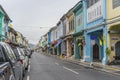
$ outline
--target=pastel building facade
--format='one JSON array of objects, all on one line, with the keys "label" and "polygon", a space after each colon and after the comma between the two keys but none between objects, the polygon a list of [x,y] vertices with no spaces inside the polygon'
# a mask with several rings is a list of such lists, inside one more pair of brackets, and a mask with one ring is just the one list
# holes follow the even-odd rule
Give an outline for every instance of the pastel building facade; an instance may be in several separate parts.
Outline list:
[{"label": "pastel building facade", "polygon": [[83,59],[84,53],[84,48],[83,39],[84,35],[82,34],[84,34],[83,29],[84,31],[84,15],[83,10],[84,10],[83,6],[83,2],[81,1],[80,1],[74,6],[73,10],[74,14],[74,29],[75,27],[74,31],[74,35],[73,33],[74,39],[74,49],[75,59]]},{"label": "pastel building facade", "polygon": [[107,8],[106,6],[107,11],[106,9],[107,13],[106,11],[107,17],[106,16],[107,24],[107,31],[108,41],[108,45],[107,45],[110,50],[111,50],[111,55],[110,53],[108,60],[109,58],[109,62],[113,62],[112,61],[120,59],[120,0],[106,0],[107,5],[106,3]]},{"label": "pastel building facade", "polygon": [[74,32],[74,15],[72,9],[72,7],[66,14],[66,39],[67,45],[67,49],[66,53],[68,53],[66,55],[68,58],[73,57],[73,59],[75,55],[74,54],[74,40],[73,36]]},{"label": "pastel building facade", "polygon": [[103,64],[107,64],[108,59],[107,56],[106,51],[105,53],[107,46],[107,34],[106,25],[104,25],[106,17],[106,0],[83,0],[85,10],[84,8],[84,15],[86,15],[85,18],[84,22],[85,26],[84,32],[85,40],[85,45],[86,43],[85,47],[84,56],[84,61],[89,62],[101,62]]}]

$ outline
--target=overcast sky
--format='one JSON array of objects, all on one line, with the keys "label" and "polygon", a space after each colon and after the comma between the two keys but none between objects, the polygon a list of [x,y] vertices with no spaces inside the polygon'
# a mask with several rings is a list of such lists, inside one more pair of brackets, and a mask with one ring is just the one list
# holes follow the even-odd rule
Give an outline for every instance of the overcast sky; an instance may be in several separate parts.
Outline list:
[{"label": "overcast sky", "polygon": [[13,21],[12,23],[14,28],[18,31],[22,33],[25,37],[27,37],[28,40],[29,38],[29,42],[35,44],[37,43],[40,38],[40,36],[46,33],[49,29],[50,28],[44,28],[40,29],[40,27],[51,27],[56,25],[56,24],[62,16],[64,14],[78,2],[80,0],[0,0],[0,3],[3,7],[9,16]]}]

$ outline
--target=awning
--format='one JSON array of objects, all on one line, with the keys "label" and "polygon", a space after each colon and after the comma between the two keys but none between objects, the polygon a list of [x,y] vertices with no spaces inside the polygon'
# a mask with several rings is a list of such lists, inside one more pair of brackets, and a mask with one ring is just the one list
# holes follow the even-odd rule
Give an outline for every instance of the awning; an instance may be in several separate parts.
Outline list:
[{"label": "awning", "polygon": [[59,40],[58,40],[56,45],[54,46],[55,48],[60,45],[61,42],[62,44],[62,39],[61,39]]},{"label": "awning", "polygon": [[55,39],[52,43],[52,45],[56,45],[57,43],[57,41]]},{"label": "awning", "polygon": [[63,39],[71,36],[72,38],[73,34],[67,34],[69,35],[65,35],[59,38]]}]

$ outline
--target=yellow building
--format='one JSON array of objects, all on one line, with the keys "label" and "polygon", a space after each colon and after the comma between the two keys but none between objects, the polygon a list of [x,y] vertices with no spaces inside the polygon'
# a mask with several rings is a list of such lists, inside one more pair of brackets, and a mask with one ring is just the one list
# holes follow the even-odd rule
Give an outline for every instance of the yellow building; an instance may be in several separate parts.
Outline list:
[{"label": "yellow building", "polygon": [[8,39],[10,43],[16,44],[17,43],[16,38],[17,34],[16,29],[15,31],[12,27],[8,27]]},{"label": "yellow building", "polygon": [[110,57],[109,55],[109,60],[110,62],[116,59],[116,61],[119,57],[120,59],[120,0],[105,0],[107,1],[106,4],[107,2],[106,6],[107,4],[106,8],[107,6],[106,12],[107,10],[106,14],[107,12],[107,20],[106,18],[107,23],[108,37],[108,47],[110,48],[111,52]]},{"label": "yellow building", "polygon": [[66,25],[66,39],[65,37],[67,44],[67,57],[73,57],[74,53],[74,44],[73,46],[74,42],[73,34],[74,32],[74,15],[72,9],[72,8],[67,12],[66,16],[67,20]]},{"label": "yellow building", "polygon": [[17,38],[16,36],[17,40],[17,44],[20,45],[22,44],[22,35],[21,37],[22,34],[21,33],[17,31]]}]

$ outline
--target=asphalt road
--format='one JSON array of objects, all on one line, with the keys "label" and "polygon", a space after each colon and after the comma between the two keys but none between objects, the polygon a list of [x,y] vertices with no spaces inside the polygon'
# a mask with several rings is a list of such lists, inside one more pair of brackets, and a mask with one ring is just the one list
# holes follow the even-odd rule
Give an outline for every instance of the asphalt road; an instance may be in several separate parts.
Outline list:
[{"label": "asphalt road", "polygon": [[120,80],[120,76],[116,76],[111,74],[99,71],[88,68],[78,65],[64,61],[48,56],[38,53],[34,53],[32,56],[32,58],[30,60],[30,64],[28,70],[26,71],[26,75],[24,79],[25,80]]}]

